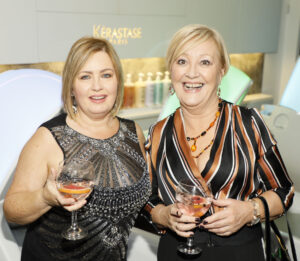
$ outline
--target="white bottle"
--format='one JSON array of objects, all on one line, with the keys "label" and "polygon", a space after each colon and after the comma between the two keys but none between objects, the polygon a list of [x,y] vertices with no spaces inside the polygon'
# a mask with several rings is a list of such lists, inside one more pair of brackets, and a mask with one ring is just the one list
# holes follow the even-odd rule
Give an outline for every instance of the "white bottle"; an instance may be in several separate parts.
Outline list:
[{"label": "white bottle", "polygon": [[155,84],[152,79],[152,75],[154,75],[150,72],[148,72],[147,75],[146,85],[145,98],[145,105],[148,107],[152,107],[154,104],[154,92]]},{"label": "white bottle", "polygon": [[135,107],[136,107],[140,108],[145,106],[145,82],[143,80],[144,75],[143,73],[139,73],[138,76],[138,81],[135,82]]},{"label": "white bottle", "polygon": [[165,75],[163,81],[163,103],[165,103],[165,102],[169,96],[170,95],[169,90],[171,85],[171,81],[169,77],[169,72],[167,71],[165,71]]},{"label": "white bottle", "polygon": [[156,72],[155,88],[154,91],[154,105],[162,105],[163,97],[163,83],[161,79],[162,73],[160,72]]}]

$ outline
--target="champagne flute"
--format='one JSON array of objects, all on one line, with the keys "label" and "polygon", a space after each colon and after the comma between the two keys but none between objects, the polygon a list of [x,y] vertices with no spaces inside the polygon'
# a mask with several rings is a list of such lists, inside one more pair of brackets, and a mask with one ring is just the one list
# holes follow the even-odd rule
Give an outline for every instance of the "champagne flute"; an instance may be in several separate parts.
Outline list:
[{"label": "champagne flute", "polygon": [[[198,186],[194,184],[190,181],[180,181],[176,189],[176,198],[177,206],[185,213],[192,216],[197,217],[202,217],[209,209],[212,202],[212,198],[206,197],[206,193]],[[176,249],[180,252],[189,255],[196,255],[201,253],[202,249],[198,246],[194,246],[194,236],[189,236],[186,243],[180,243]]]},{"label": "champagne flute", "polygon": [[[73,159],[69,162],[62,162],[60,168],[61,166],[61,171],[57,178],[57,187],[60,192],[64,197],[69,198],[73,198],[77,201],[81,200],[87,197],[91,192],[93,188],[95,176],[93,165],[90,161],[81,159]],[[63,237],[68,240],[77,240],[86,237],[87,233],[83,228],[79,227],[77,220],[77,213],[75,210],[70,213],[72,213],[71,226],[66,230],[61,233]]]}]

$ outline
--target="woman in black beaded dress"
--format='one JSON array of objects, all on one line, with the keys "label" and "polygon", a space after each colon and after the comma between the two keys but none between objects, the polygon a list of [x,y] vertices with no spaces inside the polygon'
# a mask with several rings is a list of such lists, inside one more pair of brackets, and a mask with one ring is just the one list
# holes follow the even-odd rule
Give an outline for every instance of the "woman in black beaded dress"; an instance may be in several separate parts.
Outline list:
[{"label": "woman in black beaded dress", "polygon": [[[6,196],[4,206],[5,215],[8,221],[20,224],[29,224],[22,250],[22,260],[38,261],[59,260],[126,260],[127,244],[130,231],[140,210],[146,202],[151,192],[149,177],[147,173],[144,159],[143,134],[139,126],[132,121],[123,119],[116,116],[122,102],[123,92],[123,84],[122,71],[119,59],[111,44],[104,39],[88,37],[84,37],[75,42],[70,51],[63,72],[63,91],[62,96],[66,113],[63,113],[41,125],[22,150],[18,163],[13,182]],[[87,199],[76,201],[71,198],[64,198],[57,189],[55,181],[59,164],[62,160],[69,161],[75,158],[82,158],[92,161],[96,174],[96,180],[93,192]],[[70,214],[71,210],[78,210],[78,221],[83,228],[88,231],[88,236],[84,239],[73,241],[64,240],[61,236],[61,232],[70,225]]]}]

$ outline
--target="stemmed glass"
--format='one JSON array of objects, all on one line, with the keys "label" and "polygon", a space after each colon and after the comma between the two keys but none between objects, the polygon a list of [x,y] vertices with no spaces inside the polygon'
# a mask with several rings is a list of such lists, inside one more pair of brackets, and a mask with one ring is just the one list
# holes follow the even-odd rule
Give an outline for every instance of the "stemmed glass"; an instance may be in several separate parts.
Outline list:
[{"label": "stemmed glass", "polygon": [[[56,181],[58,189],[63,196],[67,198],[73,198],[78,201],[87,197],[91,192],[93,188],[95,177],[95,173],[93,165],[90,161],[81,159],[73,159],[69,162],[62,162],[60,165],[60,172],[58,176]],[[63,237],[68,240],[77,240],[86,237],[87,233],[83,228],[79,227],[77,220],[77,213],[75,210],[70,213],[72,213],[71,226],[66,230],[61,233]]]},{"label": "stemmed glass", "polygon": [[[190,181],[180,181],[176,189],[176,198],[177,206],[185,213],[192,216],[197,217],[202,217],[208,211],[210,207],[212,202],[212,198],[208,197],[205,192],[198,186],[194,184]],[[199,246],[195,246],[193,241],[195,237],[189,236],[186,243],[180,243],[176,249],[180,252],[189,255],[195,255],[199,254],[203,251]]]}]

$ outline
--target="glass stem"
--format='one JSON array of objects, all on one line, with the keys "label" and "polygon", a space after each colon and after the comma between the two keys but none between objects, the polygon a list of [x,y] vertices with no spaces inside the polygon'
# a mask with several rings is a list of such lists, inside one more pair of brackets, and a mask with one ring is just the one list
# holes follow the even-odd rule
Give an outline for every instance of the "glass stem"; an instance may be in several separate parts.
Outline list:
[{"label": "glass stem", "polygon": [[78,226],[77,223],[77,211],[75,210],[71,212],[72,216],[71,221],[71,226],[73,230],[76,230]]},{"label": "glass stem", "polygon": [[194,246],[193,245],[193,236],[191,236],[187,238],[187,245],[190,247]]}]

